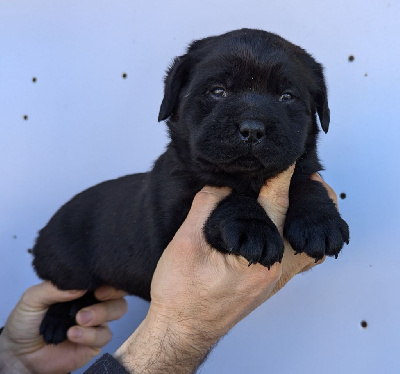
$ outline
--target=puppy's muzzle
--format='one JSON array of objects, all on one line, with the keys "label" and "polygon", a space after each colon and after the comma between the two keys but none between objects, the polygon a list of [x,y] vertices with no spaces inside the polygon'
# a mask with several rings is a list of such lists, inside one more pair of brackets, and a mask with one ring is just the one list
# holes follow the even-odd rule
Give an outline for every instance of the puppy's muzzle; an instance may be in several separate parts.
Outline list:
[{"label": "puppy's muzzle", "polygon": [[239,135],[241,140],[250,143],[257,143],[262,141],[265,135],[265,127],[263,123],[261,121],[257,120],[245,120],[240,123],[239,128]]}]

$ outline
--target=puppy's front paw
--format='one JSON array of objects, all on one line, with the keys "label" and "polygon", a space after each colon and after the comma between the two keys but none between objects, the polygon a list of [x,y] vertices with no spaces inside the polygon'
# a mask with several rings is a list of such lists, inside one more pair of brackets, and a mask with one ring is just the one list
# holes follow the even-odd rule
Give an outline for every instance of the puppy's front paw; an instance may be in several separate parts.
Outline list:
[{"label": "puppy's front paw", "polygon": [[295,251],[299,253],[304,252],[317,260],[322,259],[325,255],[337,257],[345,243],[349,244],[349,228],[347,224],[340,216],[333,204],[331,206],[319,207],[314,207],[314,209],[305,209],[300,212],[291,212],[289,207],[288,215],[285,222],[284,235],[288,240]]},{"label": "puppy's front paw", "polygon": [[58,303],[50,306],[44,317],[40,326],[40,332],[46,344],[59,344],[67,339],[67,332],[69,328],[76,324],[75,320],[75,316],[70,310],[69,306],[63,305],[68,303]]},{"label": "puppy's front paw", "polygon": [[39,332],[46,344],[57,344],[61,343],[67,339],[67,333],[68,329],[76,324],[75,318],[78,311],[84,307],[99,302],[94,296],[93,292],[89,292],[80,298],[69,302],[59,303],[54,304],[49,307],[41,323]]},{"label": "puppy's front paw", "polygon": [[269,268],[273,264],[282,260],[284,247],[282,239],[276,227],[256,200],[245,196],[237,195],[230,195],[219,204],[208,219],[204,228],[205,237],[210,245],[221,252],[232,254],[241,255],[249,261],[249,265],[253,263],[259,263]]}]

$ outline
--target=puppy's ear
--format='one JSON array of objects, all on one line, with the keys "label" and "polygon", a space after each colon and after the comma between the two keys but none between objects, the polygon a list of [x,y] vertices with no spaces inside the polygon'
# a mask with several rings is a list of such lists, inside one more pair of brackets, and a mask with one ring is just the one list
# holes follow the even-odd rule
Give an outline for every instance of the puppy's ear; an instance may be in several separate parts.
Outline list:
[{"label": "puppy's ear", "polygon": [[317,79],[317,91],[313,93],[313,98],[316,106],[316,110],[318,114],[323,131],[326,133],[328,132],[330,120],[330,110],[328,105],[327,90],[323,73],[323,69],[320,64],[316,63],[313,68],[313,72]]},{"label": "puppy's ear", "polygon": [[327,91],[322,65],[315,61],[313,57],[301,48],[296,46],[296,55],[305,66],[311,73],[312,76],[315,83],[311,89],[311,94],[315,105],[315,109],[318,115],[323,130],[326,134],[328,132],[330,120],[330,112],[328,104]]},{"label": "puppy's ear", "polygon": [[193,64],[192,59],[187,55],[183,55],[185,56],[176,57],[167,72],[164,83],[165,84],[164,91],[164,97],[161,105],[159,114],[158,121],[164,120],[171,116],[175,111],[179,102],[179,98],[181,91],[188,81],[191,70]]}]

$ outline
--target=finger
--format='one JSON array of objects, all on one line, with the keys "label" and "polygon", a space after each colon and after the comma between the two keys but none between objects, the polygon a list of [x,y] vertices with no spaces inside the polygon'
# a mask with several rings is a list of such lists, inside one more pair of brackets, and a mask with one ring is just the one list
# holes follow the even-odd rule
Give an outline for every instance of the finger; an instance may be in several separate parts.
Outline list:
[{"label": "finger", "polygon": [[178,259],[182,262],[182,256],[188,256],[193,260],[192,256],[203,258],[203,254],[209,252],[209,245],[205,239],[202,228],[213,210],[219,202],[230,194],[231,190],[228,188],[221,188],[206,186],[199,192],[194,197],[191,208],[185,220],[176,233],[171,243],[179,243],[179,245],[169,245],[163,255],[164,257],[176,251],[180,252]]},{"label": "finger", "polygon": [[37,285],[31,287],[26,291],[21,299],[21,303],[30,308],[36,310],[40,310],[47,309],[51,305],[58,302],[64,302],[68,301],[73,300],[80,297],[85,294],[86,290],[74,290],[64,291],[57,289],[51,282],[45,281]]},{"label": "finger", "polygon": [[261,204],[265,200],[271,200],[275,201],[278,200],[278,203],[282,198],[285,203],[287,202],[287,197],[292,176],[295,168],[295,164],[292,164],[289,168],[275,177],[268,180],[266,184],[261,188],[259,200]]},{"label": "finger", "polygon": [[331,187],[331,186],[326,183],[320,175],[319,173],[315,173],[310,176],[311,181],[312,180],[317,181],[321,183],[325,188],[327,191],[330,198],[332,199],[338,209],[338,203],[337,196],[335,192]]},{"label": "finger", "polygon": [[295,163],[286,170],[274,178],[267,181],[261,189],[258,200],[260,204],[266,211],[281,233],[282,235],[283,223],[289,204],[289,189],[292,176],[295,168]]},{"label": "finger", "polygon": [[296,254],[286,239],[284,241],[285,249],[281,265],[282,265],[282,275],[279,280],[275,286],[274,293],[281,289],[286,283],[298,273],[307,271],[315,266],[324,262],[325,258],[315,262],[315,259],[311,257],[304,253]]},{"label": "finger", "polygon": [[211,212],[219,202],[230,194],[230,188],[222,188],[206,186],[201,191],[197,193],[192,203],[192,205],[188,215],[185,221],[194,226],[195,227],[201,227],[209,216]]},{"label": "finger", "polygon": [[126,313],[127,309],[127,303],[125,299],[121,298],[119,299],[106,301],[96,304],[90,306],[82,309],[77,313],[76,319],[77,323],[82,326],[97,326],[102,324],[106,322],[112,321],[120,318]]},{"label": "finger", "polygon": [[119,299],[123,297],[129,295],[124,291],[115,289],[115,288],[108,286],[102,286],[95,290],[95,296],[99,301],[112,300]]},{"label": "finger", "polygon": [[[308,256],[303,253],[297,255],[295,259],[292,258],[288,259],[285,251],[284,257],[282,261],[282,274],[281,276],[275,285],[273,293],[275,294],[277,292],[286,285],[289,281],[291,279],[300,271],[300,269],[304,268],[308,266],[313,266],[313,262],[311,258],[305,258]],[[303,264],[303,266],[299,267],[300,264]],[[298,260],[298,264],[294,261]],[[299,259],[297,257],[301,257]]]},{"label": "finger", "polygon": [[109,343],[112,337],[112,334],[108,326],[103,326],[93,327],[89,327],[75,326],[70,328],[67,333],[67,336],[70,341],[74,343],[96,347],[102,347]]}]

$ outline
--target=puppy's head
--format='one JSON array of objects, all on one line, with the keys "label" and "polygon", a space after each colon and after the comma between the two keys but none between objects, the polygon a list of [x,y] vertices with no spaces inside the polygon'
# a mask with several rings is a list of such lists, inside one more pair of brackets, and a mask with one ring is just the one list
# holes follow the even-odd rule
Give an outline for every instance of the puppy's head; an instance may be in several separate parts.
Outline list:
[{"label": "puppy's head", "polygon": [[322,128],[327,133],[329,124],[329,111],[325,84],[321,65],[302,49],[274,34],[259,30],[242,29],[218,36],[195,41],[190,45],[186,54],[175,59],[166,76],[164,98],[160,109],[159,121],[169,118],[168,124],[172,141],[181,154],[184,162],[188,162],[209,182],[217,184],[219,180],[229,177],[271,177],[284,170],[304,153],[308,137],[316,135],[316,114],[318,114]]}]

